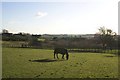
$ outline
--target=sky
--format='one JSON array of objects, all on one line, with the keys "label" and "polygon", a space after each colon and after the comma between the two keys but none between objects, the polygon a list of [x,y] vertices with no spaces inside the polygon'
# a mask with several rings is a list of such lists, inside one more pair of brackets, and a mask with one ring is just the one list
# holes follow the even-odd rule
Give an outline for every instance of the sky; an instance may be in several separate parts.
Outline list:
[{"label": "sky", "polygon": [[10,32],[15,33],[23,32],[33,34],[92,34],[97,33],[99,28],[103,26],[104,26],[109,29],[111,29],[115,32],[118,33],[118,0],[97,0],[81,0],[78,2],[68,2],[70,1],[63,2],[65,1],[59,2],[54,1],[52,2],[43,2],[45,1],[39,2],[2,2],[2,29],[6,29]]}]

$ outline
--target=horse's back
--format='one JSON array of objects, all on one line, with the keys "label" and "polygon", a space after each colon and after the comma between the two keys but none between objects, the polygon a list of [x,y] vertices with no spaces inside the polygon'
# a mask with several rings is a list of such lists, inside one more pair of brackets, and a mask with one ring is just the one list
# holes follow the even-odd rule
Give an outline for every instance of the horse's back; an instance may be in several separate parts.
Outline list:
[{"label": "horse's back", "polygon": [[67,49],[63,48],[55,48],[54,51],[54,53],[59,53],[63,54],[68,53]]}]

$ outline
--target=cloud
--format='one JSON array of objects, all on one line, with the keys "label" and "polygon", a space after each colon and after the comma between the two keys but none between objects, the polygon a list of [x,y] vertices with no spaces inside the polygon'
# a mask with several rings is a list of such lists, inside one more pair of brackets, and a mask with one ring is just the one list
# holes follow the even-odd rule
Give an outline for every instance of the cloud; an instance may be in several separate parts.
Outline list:
[{"label": "cloud", "polygon": [[40,11],[35,15],[40,18],[41,17],[43,17],[49,15],[45,12],[40,12]]}]

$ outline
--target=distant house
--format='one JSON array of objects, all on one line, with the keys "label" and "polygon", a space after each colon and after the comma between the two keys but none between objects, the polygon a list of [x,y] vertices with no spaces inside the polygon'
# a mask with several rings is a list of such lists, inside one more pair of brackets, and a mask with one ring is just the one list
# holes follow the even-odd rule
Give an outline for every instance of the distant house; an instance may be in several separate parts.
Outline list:
[{"label": "distant house", "polygon": [[14,35],[11,33],[2,33],[2,36],[9,36],[7,37]]}]

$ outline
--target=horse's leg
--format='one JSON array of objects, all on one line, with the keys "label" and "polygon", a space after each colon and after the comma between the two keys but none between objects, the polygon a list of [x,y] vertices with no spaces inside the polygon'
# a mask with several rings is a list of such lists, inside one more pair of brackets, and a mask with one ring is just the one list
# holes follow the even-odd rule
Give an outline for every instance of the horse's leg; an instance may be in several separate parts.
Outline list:
[{"label": "horse's leg", "polygon": [[67,54],[66,52],[66,60],[68,60],[69,56],[68,52]]},{"label": "horse's leg", "polygon": [[55,58],[55,52],[54,54],[54,60]]},{"label": "horse's leg", "polygon": [[57,59],[59,59],[58,54],[57,52],[56,57],[57,55]]},{"label": "horse's leg", "polygon": [[62,59],[64,59],[64,54],[62,54]]}]

